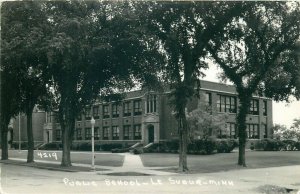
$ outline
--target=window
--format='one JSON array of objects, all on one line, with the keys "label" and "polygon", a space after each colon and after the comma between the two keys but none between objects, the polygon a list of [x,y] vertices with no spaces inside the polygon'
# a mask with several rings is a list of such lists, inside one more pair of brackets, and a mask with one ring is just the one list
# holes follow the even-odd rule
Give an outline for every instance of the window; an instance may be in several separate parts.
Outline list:
[{"label": "window", "polygon": [[249,109],[249,112],[247,113],[254,115],[258,115],[259,113],[258,109],[258,105],[259,101],[255,99],[252,99],[251,102]]},{"label": "window", "polygon": [[109,127],[103,127],[103,140],[108,140],[109,138]]},{"label": "window", "polygon": [[218,96],[217,107],[219,112],[223,112],[236,113],[236,97],[230,96],[218,95],[219,97]]},{"label": "window", "polygon": [[236,133],[236,124],[234,123],[227,123],[227,127],[229,132],[229,137],[232,138],[237,138]]},{"label": "window", "polygon": [[267,138],[268,135],[267,130],[267,126],[268,125],[264,124],[262,126],[261,124],[263,134],[263,138]]},{"label": "window", "polygon": [[60,141],[61,139],[61,130],[56,130],[56,141]]},{"label": "window", "polygon": [[123,128],[123,139],[125,140],[129,140],[130,134],[130,125],[125,125]]},{"label": "window", "polygon": [[91,138],[91,128],[85,128],[85,140],[90,140]]},{"label": "window", "polygon": [[211,93],[205,93],[205,103],[207,106],[211,106],[212,104],[212,98]]},{"label": "window", "polygon": [[99,128],[100,127],[95,127],[94,130],[94,138],[95,140],[99,140],[100,139]]},{"label": "window", "polygon": [[99,106],[94,106],[93,109],[93,115],[94,119],[99,119],[100,114],[99,111]]},{"label": "window", "polygon": [[109,106],[107,105],[103,105],[103,118],[109,118],[110,117],[109,112]]},{"label": "window", "polygon": [[141,100],[135,100],[134,103],[134,115],[141,115],[142,113]]},{"label": "window", "polygon": [[247,134],[249,139],[258,139],[259,137],[258,124],[247,124],[247,130],[246,128]]},{"label": "window", "polygon": [[123,116],[131,116],[131,113],[130,102],[124,102],[123,107]]},{"label": "window", "polygon": [[76,133],[76,139],[78,140],[82,140],[82,132],[81,128],[77,128],[76,131],[75,135]]},{"label": "window", "polygon": [[157,112],[156,111],[156,95],[148,95],[147,100],[147,110],[146,108],[147,113]]},{"label": "window", "polygon": [[85,110],[85,119],[90,120],[91,118],[91,108],[89,107],[88,106]]},{"label": "window", "polygon": [[141,139],[141,125],[140,124],[138,125],[134,125],[134,139],[137,140]]},{"label": "window", "polygon": [[112,117],[114,118],[119,117],[119,113],[118,106],[117,104],[112,104]]},{"label": "window", "polygon": [[119,127],[117,126],[113,126],[112,129],[112,136],[113,140],[118,140],[119,138]]},{"label": "window", "polygon": [[208,113],[212,114],[212,100],[211,93],[205,93],[204,95],[204,99],[205,105],[204,103],[204,108]]},{"label": "window", "polygon": [[263,101],[263,115],[266,116],[267,116],[267,101]]}]

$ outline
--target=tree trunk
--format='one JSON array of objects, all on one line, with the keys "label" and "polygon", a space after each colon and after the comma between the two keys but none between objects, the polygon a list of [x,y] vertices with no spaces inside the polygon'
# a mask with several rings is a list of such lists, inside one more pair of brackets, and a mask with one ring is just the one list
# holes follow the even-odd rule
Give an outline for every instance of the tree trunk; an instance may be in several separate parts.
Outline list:
[{"label": "tree trunk", "polygon": [[34,162],[34,140],[33,136],[32,121],[32,113],[33,107],[30,112],[30,110],[28,110],[26,114],[27,114],[27,132],[28,146],[27,163],[31,163]]},{"label": "tree trunk", "polygon": [[62,144],[63,148],[62,153],[62,157],[61,166],[72,166],[71,161],[70,151],[71,145],[71,141],[69,137],[70,131],[70,127],[68,126],[66,126],[65,129],[62,130]]},{"label": "tree trunk", "polygon": [[178,171],[181,172],[186,172],[188,171],[187,160],[187,133],[186,129],[181,129],[179,133],[179,167]]},{"label": "tree trunk", "polygon": [[248,108],[250,105],[250,101],[251,97],[247,96],[240,96],[240,102],[239,111],[237,116],[239,135],[238,133],[239,139],[239,150],[238,165],[240,165],[246,167],[246,159],[245,155],[246,139],[247,137],[246,132],[246,117],[248,112]]},{"label": "tree trunk", "polygon": [[8,158],[8,142],[7,138],[8,130],[8,125],[7,125],[2,121],[4,123],[1,123],[1,151],[2,149],[1,156],[1,160],[7,160]]},{"label": "tree trunk", "polygon": [[[188,137],[186,120],[185,116],[185,112],[183,111],[183,113],[178,113],[181,115],[179,119],[179,167],[178,171],[181,172],[186,172],[188,171],[187,160],[187,141]],[[184,110],[186,109],[182,109]]]},{"label": "tree trunk", "polygon": [[[65,107],[66,113],[65,111],[65,119],[61,118],[60,119],[63,124],[61,125],[62,129],[62,144],[63,148],[62,153],[62,157],[61,166],[72,166],[71,161],[71,154],[70,156],[72,142],[73,134],[75,126],[75,122],[74,111],[71,107]],[[61,114],[61,116],[64,115],[64,114]]]}]

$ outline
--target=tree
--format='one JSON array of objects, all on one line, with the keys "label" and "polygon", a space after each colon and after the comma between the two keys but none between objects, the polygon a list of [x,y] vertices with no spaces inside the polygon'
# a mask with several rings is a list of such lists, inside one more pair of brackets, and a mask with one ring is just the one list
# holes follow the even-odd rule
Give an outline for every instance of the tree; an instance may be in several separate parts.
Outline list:
[{"label": "tree", "polygon": [[[201,102],[198,107],[194,110],[190,112],[188,112],[186,116],[189,127],[190,133],[190,138],[192,139],[196,137],[199,137],[203,139],[207,139],[207,138],[212,136],[216,136],[217,132],[220,131],[224,130],[228,116],[227,114],[216,115],[212,114],[211,110],[211,106]],[[200,96],[200,98],[205,96]]]},{"label": "tree", "polygon": [[283,138],[283,133],[288,130],[286,126],[285,125],[275,124],[272,128],[273,134],[273,138],[275,139],[282,140]]},{"label": "tree", "polygon": [[19,108],[18,104],[19,98],[19,92],[18,90],[14,90],[11,88],[17,88],[18,86],[15,75],[15,74],[11,73],[15,71],[17,70],[15,68],[12,72],[11,66],[9,67],[4,65],[3,60],[1,63],[1,94],[0,92],[1,98],[1,103],[0,101],[1,107],[1,116],[0,120],[1,128],[1,160],[7,160],[8,158],[8,141],[7,143],[8,126],[11,118],[16,115],[18,114]]},{"label": "tree", "polygon": [[142,42],[139,38],[142,33],[138,27],[141,22],[137,22],[136,17],[129,12],[124,8],[130,8],[130,5],[126,3],[115,3],[82,1],[84,2],[55,2],[47,3],[49,22],[51,26],[51,37],[49,40],[49,51],[48,55],[49,63],[49,67],[53,76],[53,85],[58,103],[59,119],[62,131],[63,154],[61,165],[66,166],[71,166],[70,148],[74,131],[76,116],[88,105],[100,96],[105,96],[113,93],[118,89],[129,88],[133,86],[133,75],[138,81],[155,80],[154,71],[157,58],[153,64],[151,60],[155,50],[147,49],[147,45]]},{"label": "tree", "polygon": [[222,34],[226,25],[245,8],[240,2],[232,2],[228,3],[224,2],[160,2],[153,3],[145,2],[146,9],[140,8],[142,19],[148,26],[149,31],[153,33],[156,37],[156,41],[161,45],[160,49],[166,60],[166,64],[163,65],[162,77],[170,84],[172,90],[171,95],[172,98],[171,103],[174,107],[175,115],[178,123],[179,141],[179,171],[182,172],[188,171],[187,162],[187,148],[188,128],[185,111],[189,99],[199,92],[194,91],[196,84],[199,89],[199,83],[198,79],[202,75],[201,70],[206,67],[204,60],[206,53],[206,46],[212,40]]},{"label": "tree", "polygon": [[209,43],[208,49],[212,58],[222,69],[226,77],[235,84],[240,102],[237,118],[239,135],[239,155],[238,164],[246,166],[245,152],[246,134],[246,118],[253,93],[258,92],[259,95],[264,95],[272,98],[276,100],[282,100],[287,99],[289,95],[299,95],[299,88],[297,88],[297,82],[300,68],[299,63],[296,62],[294,53],[296,48],[296,43],[299,39],[300,29],[300,9],[299,2],[292,3],[286,2],[248,2],[244,3],[249,9],[240,16],[233,19],[226,27],[226,31],[220,37]]},{"label": "tree", "polygon": [[38,102],[43,99],[42,97],[47,95],[46,81],[50,79],[43,68],[47,65],[46,44],[46,39],[47,29],[45,13],[42,12],[42,8],[40,3],[32,2],[6,2],[3,6],[2,35],[3,47],[3,52],[5,63],[13,66],[16,71],[12,72],[17,79],[17,86],[13,89],[19,90],[20,98],[18,102],[19,111],[21,111],[25,113],[27,117],[27,129],[28,151],[27,162],[33,162],[34,158],[34,143],[32,127],[32,113],[35,106]]}]

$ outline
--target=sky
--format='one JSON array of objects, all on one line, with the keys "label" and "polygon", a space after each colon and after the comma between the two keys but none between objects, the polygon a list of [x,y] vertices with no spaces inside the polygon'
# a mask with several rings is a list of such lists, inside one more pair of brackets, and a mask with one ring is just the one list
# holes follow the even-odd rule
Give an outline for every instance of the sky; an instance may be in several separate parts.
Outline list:
[{"label": "sky", "polygon": [[[285,125],[289,127],[293,124],[293,119],[298,118],[300,118],[300,101],[295,100],[297,99],[292,99],[292,103],[281,102],[277,102],[273,101],[273,124],[280,124]],[[208,70],[207,70],[203,72],[207,75],[202,79],[204,80],[216,82],[220,82],[217,77],[218,73],[222,70],[215,65],[214,64],[210,64],[210,66]]]}]

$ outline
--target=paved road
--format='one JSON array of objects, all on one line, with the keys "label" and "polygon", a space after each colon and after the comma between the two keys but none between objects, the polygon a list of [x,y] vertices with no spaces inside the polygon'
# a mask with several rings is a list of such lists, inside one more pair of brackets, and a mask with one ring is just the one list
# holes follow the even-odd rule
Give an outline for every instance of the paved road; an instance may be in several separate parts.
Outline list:
[{"label": "paved road", "polygon": [[113,193],[153,193],[157,194],[162,193],[234,193],[260,193],[258,187],[266,185],[274,185],[291,189],[295,189],[293,193],[297,193],[296,189],[300,189],[300,166],[281,167],[256,169],[237,170],[225,172],[188,175],[142,176],[110,176],[101,174],[101,172],[64,172],[39,169],[29,167],[6,164],[0,164],[1,174],[1,194],[9,193],[10,194],[38,194],[42,193],[46,194],[51,193],[55,194],[76,193],[102,193],[106,194]]}]

